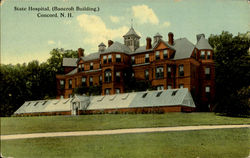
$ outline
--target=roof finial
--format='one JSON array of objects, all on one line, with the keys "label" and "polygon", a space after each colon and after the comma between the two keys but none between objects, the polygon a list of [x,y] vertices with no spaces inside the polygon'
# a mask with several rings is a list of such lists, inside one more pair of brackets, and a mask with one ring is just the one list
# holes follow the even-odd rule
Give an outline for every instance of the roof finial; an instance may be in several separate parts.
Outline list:
[{"label": "roof finial", "polygon": [[133,28],[133,19],[131,19],[131,28]]}]

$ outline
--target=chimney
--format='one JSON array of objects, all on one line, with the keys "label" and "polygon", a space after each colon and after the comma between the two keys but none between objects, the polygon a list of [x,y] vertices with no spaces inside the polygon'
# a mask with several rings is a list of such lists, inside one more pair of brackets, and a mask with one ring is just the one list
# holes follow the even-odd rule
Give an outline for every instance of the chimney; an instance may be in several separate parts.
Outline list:
[{"label": "chimney", "polygon": [[110,47],[113,43],[113,41],[112,40],[108,40],[108,47]]},{"label": "chimney", "polygon": [[152,48],[151,41],[152,41],[150,37],[147,37],[146,40],[146,50],[151,49]]},{"label": "chimney", "polygon": [[171,45],[175,44],[174,43],[174,34],[171,32],[169,32],[168,35],[168,43]]},{"label": "chimney", "polygon": [[84,49],[80,48],[78,50],[78,58],[84,57]]},{"label": "chimney", "polygon": [[205,35],[203,34],[198,34],[197,36],[196,34],[197,39],[197,43],[201,38],[202,37],[206,38],[205,37]]}]

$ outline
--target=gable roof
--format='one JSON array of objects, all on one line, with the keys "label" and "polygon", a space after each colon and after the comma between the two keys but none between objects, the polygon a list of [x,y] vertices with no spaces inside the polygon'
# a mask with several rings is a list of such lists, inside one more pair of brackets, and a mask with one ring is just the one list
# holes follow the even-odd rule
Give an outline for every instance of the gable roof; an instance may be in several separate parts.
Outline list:
[{"label": "gable roof", "polygon": [[97,96],[93,96],[89,97],[84,95],[78,95],[72,98],[64,99],[54,99],[46,100],[30,101],[26,101],[14,114],[36,113],[47,112],[71,111],[71,102],[81,102],[80,110],[93,110],[112,109],[133,108],[148,107],[171,106],[180,106],[195,107],[195,104],[190,93],[187,88],[182,88],[180,89],[171,89],[159,91],[150,91],[138,92],[118,94],[113,95]]},{"label": "gable roof", "polygon": [[174,60],[181,59],[190,58],[195,47],[194,44],[193,44],[186,38],[181,38],[174,41],[174,49],[176,50],[174,58]]},{"label": "gable roof", "polygon": [[62,66],[67,67],[77,67],[77,62],[78,58],[63,58]]},{"label": "gable roof", "polygon": [[199,49],[213,49],[209,43],[207,39],[206,40],[204,36],[201,36],[199,40],[196,45],[196,48]]}]

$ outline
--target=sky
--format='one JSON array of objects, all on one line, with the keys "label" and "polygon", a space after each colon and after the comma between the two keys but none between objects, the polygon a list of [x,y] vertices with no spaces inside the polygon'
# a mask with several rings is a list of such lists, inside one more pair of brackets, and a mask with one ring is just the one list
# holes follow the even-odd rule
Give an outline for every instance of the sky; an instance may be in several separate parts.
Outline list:
[{"label": "sky", "polygon": [[[152,37],[158,32],[162,35],[164,40],[168,40],[167,36],[169,32],[173,32],[175,39],[186,37],[190,41],[196,45],[196,34],[204,33],[207,39],[212,34],[219,34],[224,30],[234,34],[245,33],[250,30],[250,2],[247,0],[139,0],[135,1],[121,0],[5,0],[1,2],[1,64],[14,64],[28,62],[35,60],[42,62],[46,61],[50,56],[49,52],[55,48],[60,48],[76,50],[81,47],[85,50],[85,55],[98,51],[98,46],[102,41],[106,46],[109,39],[123,43],[123,35],[127,33],[132,24],[136,32],[141,36],[140,45],[145,45],[146,41],[146,37]],[[38,8],[45,7],[49,7],[50,11],[29,11],[28,7]],[[73,7],[74,11],[52,11],[52,7],[63,8],[69,8]],[[38,17],[37,13],[44,14],[58,14],[58,17]],[[85,8],[87,7],[96,9],[96,11],[76,10],[76,7]],[[64,13],[66,17],[59,17],[60,13]],[[26,8],[26,11],[20,11],[21,8]],[[71,13],[72,17],[67,17],[68,13]],[[15,11],[15,7],[19,9]]]}]

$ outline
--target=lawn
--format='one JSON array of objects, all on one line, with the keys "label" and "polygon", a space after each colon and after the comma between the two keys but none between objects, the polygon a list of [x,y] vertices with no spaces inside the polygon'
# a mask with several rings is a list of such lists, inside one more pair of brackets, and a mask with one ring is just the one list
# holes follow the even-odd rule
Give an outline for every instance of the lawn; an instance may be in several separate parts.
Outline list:
[{"label": "lawn", "polygon": [[249,154],[250,141],[248,128],[241,129],[226,129],[208,130],[194,131],[172,132],[137,134],[125,134],[117,135],[95,136],[67,137],[44,138],[2,141],[2,145],[1,150],[3,155],[18,158],[35,158],[44,157],[61,158],[65,157],[70,158],[84,157],[89,158],[142,158],[146,157],[151,158],[174,158],[228,158],[246,158]]},{"label": "lawn", "polygon": [[71,131],[90,130],[118,129],[125,128],[148,127],[178,126],[202,125],[237,124],[250,124],[250,118],[242,118],[219,116],[212,113],[168,113],[166,114],[116,114],[94,115],[68,116],[53,116],[19,117],[11,117],[1,118],[1,135],[27,133],[46,132]]}]

